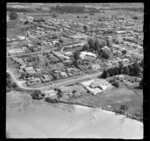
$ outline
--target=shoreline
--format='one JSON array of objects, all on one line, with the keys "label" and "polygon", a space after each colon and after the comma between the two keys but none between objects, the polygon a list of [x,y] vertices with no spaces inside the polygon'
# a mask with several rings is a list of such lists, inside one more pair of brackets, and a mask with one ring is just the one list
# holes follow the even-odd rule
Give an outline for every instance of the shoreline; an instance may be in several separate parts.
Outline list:
[{"label": "shoreline", "polygon": [[[101,106],[97,107],[95,107],[91,105],[83,104],[79,102],[71,102],[59,100],[57,98],[57,102],[55,103],[59,103],[57,104],[61,103],[75,105],[89,107],[87,108],[100,109],[106,111],[111,112],[117,115],[122,115],[126,117],[127,118],[138,121],[138,122],[143,123],[143,119],[141,119],[135,116],[128,113],[124,113],[122,114],[118,112],[116,112],[116,111],[106,107]],[[43,101],[45,102],[53,104],[52,102]]]}]

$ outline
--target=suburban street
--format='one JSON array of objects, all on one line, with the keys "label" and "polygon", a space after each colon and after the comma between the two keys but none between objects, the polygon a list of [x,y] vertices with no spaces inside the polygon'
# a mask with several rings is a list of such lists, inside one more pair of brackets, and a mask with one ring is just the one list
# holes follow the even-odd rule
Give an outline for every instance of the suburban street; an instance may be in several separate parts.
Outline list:
[{"label": "suburban street", "polygon": [[23,83],[26,81],[21,81],[17,80],[13,72],[9,69],[7,69],[7,71],[10,75],[12,79],[17,85],[19,87],[23,89],[30,90],[38,89],[39,90],[50,88],[59,87],[59,86],[63,86],[76,83],[79,82],[89,79],[91,79],[99,76],[103,73],[102,72],[98,72],[93,74],[88,74],[81,76],[76,77],[64,80],[61,82],[59,82],[55,84],[54,83],[51,85],[41,87],[35,88],[34,88],[23,86]]}]

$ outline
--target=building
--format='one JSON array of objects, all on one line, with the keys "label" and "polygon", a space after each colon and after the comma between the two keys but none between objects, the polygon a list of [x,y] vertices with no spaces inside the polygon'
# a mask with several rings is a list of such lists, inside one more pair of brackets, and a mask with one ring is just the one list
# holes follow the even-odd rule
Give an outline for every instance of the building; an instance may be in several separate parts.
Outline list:
[{"label": "building", "polygon": [[50,80],[50,79],[49,75],[43,75],[43,77],[41,77],[41,80],[43,83],[51,81]]},{"label": "building", "polygon": [[26,66],[25,71],[30,74],[31,73],[36,73],[34,69],[32,68],[34,67],[27,67]]},{"label": "building", "polygon": [[60,75],[63,79],[64,78],[68,77],[67,73],[62,71],[60,71]]},{"label": "building", "polygon": [[102,91],[112,87],[112,85],[104,79],[92,79],[94,80],[84,81],[86,82],[81,82],[82,85],[94,95],[96,95],[98,93],[102,92]]},{"label": "building", "polygon": [[92,58],[96,58],[97,57],[96,54],[95,54],[91,52],[83,51],[81,52],[80,53],[80,58],[85,59],[89,57]]},{"label": "building", "polygon": [[19,40],[25,40],[25,36],[17,36]]},{"label": "building", "polygon": [[41,82],[40,78],[34,78],[30,79],[30,80],[26,82],[28,86],[33,86],[41,83]]},{"label": "building", "polygon": [[45,93],[45,97],[57,97],[57,94],[56,96],[57,92],[53,90],[47,90],[43,93]]},{"label": "building", "polygon": [[92,67],[93,70],[95,71],[99,69],[100,69],[100,65],[98,64],[93,64]]}]

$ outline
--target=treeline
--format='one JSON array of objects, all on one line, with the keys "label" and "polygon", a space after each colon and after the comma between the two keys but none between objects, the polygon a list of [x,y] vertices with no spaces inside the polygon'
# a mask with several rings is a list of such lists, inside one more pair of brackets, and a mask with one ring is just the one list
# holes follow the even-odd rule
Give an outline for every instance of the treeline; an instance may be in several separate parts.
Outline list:
[{"label": "treeline", "polygon": [[134,76],[141,77],[141,72],[142,74],[141,69],[141,68],[140,64],[136,63],[133,64],[128,66],[123,66],[123,65],[120,61],[120,65],[117,67],[106,69],[104,70],[102,75],[100,76],[103,78],[105,78],[116,75],[123,74]]},{"label": "treeline", "polygon": [[137,8],[131,7],[133,8],[129,8],[125,7],[126,8],[123,7],[121,8],[111,8],[108,10],[122,10],[136,12],[143,12],[145,10],[141,7]]}]

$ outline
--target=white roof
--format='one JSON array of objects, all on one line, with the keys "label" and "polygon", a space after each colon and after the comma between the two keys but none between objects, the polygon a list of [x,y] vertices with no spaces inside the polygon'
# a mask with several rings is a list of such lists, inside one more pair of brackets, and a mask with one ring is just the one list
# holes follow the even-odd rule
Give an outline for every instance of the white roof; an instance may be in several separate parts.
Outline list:
[{"label": "white roof", "polygon": [[19,36],[17,37],[21,40],[24,40],[25,38],[25,36]]},{"label": "white roof", "polygon": [[83,60],[85,57],[86,56],[88,56],[86,55],[96,57],[96,54],[90,52],[82,51],[81,53],[80,51],[80,56]]}]

